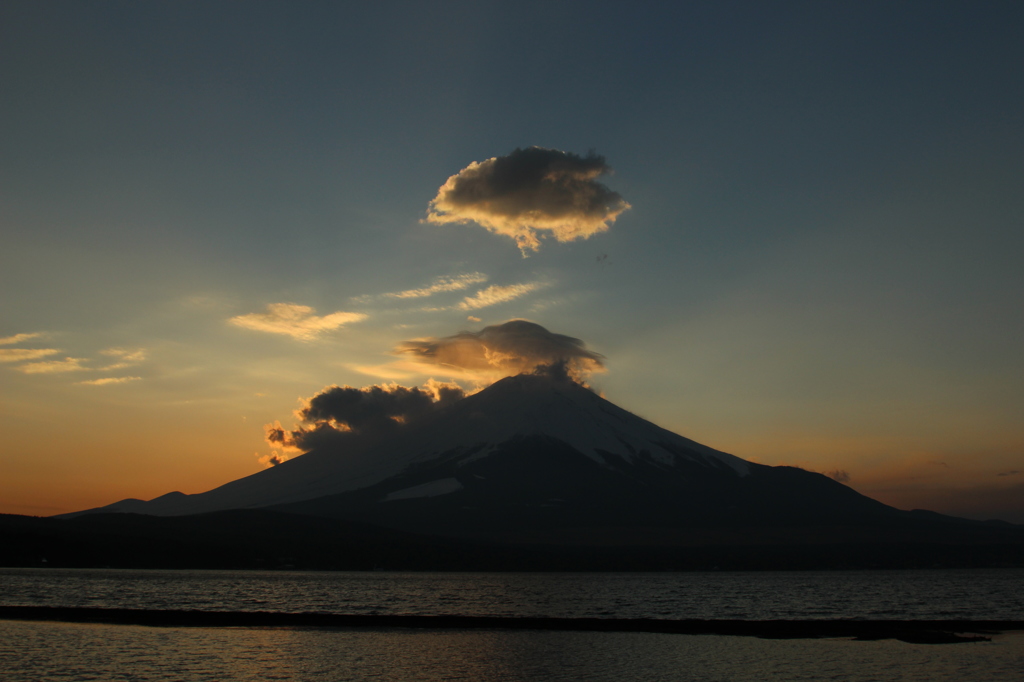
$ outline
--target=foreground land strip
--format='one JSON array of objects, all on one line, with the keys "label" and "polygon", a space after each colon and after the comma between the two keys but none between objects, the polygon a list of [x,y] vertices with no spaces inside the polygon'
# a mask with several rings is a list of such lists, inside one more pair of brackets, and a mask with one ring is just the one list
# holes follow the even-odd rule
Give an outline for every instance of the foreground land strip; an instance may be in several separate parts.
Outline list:
[{"label": "foreground land strip", "polygon": [[165,627],[295,627],[445,629],[461,630],[482,629],[630,632],[748,636],[777,639],[847,637],[859,640],[895,639],[915,643],[951,643],[989,640],[989,635],[1024,630],[1024,620],[855,620],[851,619],[763,620],[608,618],[560,618],[443,615],[406,615],[214,611],[30,606],[0,606],[0,620],[19,620],[138,625]]}]

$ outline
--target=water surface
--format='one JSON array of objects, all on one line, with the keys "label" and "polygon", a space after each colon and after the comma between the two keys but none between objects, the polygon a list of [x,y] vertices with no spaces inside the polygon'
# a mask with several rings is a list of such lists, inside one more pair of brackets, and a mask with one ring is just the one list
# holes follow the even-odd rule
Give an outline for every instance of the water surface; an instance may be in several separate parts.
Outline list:
[{"label": "water surface", "polygon": [[199,571],[101,569],[0,569],[0,604],[229,611],[267,611],[377,614],[719,619],[1024,619],[1024,570],[849,571],[660,573],[439,573]]},{"label": "water surface", "polygon": [[720,636],[682,636],[653,634],[501,631],[329,630],[230,628],[170,628],[0,621],[0,666],[5,682],[108,680],[259,682],[270,680],[336,681],[349,680],[517,680],[543,682],[559,680],[627,681],[696,680],[918,680],[931,682],[973,679],[994,682],[1019,682],[1024,666],[1024,633],[997,636],[992,642],[949,645],[909,644],[892,640],[862,642],[843,640],[773,640]]},{"label": "water surface", "polygon": [[[299,628],[195,628],[0,621],[0,671],[4,682],[111,680],[254,682],[268,680],[338,681],[345,680],[594,680],[637,681],[686,680],[977,680],[1019,682],[1024,670],[1024,632],[996,635],[991,642],[936,645],[837,639],[769,640],[747,637],[601,632]],[[977,570],[733,573],[354,573],[130,570],[0,569],[0,605],[382,614],[646,618],[831,619],[1024,619],[1024,570]]]}]

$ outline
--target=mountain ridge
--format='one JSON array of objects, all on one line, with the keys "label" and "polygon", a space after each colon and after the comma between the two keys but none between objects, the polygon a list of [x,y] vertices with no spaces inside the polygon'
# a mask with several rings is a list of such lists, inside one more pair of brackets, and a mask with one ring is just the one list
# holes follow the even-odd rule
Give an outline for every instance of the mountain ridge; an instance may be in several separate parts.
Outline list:
[{"label": "mountain ridge", "polygon": [[[608,419],[643,424],[640,439],[653,435],[704,462],[721,462],[742,473],[749,464],[737,457],[723,453],[673,433],[629,413],[568,378],[546,374],[524,374],[506,378],[481,391],[386,437],[364,436],[347,439],[345,454],[316,449],[275,466],[205,492],[189,495],[175,491],[147,501],[129,498],[109,505],[60,516],[69,517],[84,513],[117,512],[175,515],[210,512],[222,509],[271,507],[367,487],[454,446],[453,437],[462,444],[494,446],[517,435],[535,433],[542,430],[555,433],[569,440],[584,440],[582,447],[599,461],[598,449],[630,458],[637,445],[637,434],[626,434],[626,442],[599,428],[581,429],[576,420],[557,418],[570,408],[592,415],[598,411]],[[372,450],[391,449],[390,457],[373,456]],[[502,418],[512,412],[519,420]],[[565,433],[568,424],[576,433]]]},{"label": "mountain ridge", "polygon": [[426,536],[510,546],[687,546],[714,538],[755,539],[758,533],[789,543],[803,536],[817,542],[830,531],[863,539],[890,530],[901,538],[955,527],[964,539],[985,524],[923,511],[902,511],[872,499],[824,475],[793,467],[774,467],[750,462],[677,435],[617,406],[558,371],[548,370],[513,376],[385,434],[341,434],[336,449],[317,449],[274,467],[200,494],[169,493],[149,501],[129,500],[63,517],[115,512],[169,516],[188,516],[234,509],[267,510],[305,517],[327,518]]}]

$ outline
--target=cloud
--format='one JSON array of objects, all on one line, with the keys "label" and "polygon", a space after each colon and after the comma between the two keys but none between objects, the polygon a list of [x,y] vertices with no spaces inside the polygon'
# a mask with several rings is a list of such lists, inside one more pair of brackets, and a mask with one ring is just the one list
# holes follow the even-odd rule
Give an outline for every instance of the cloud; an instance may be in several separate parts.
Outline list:
[{"label": "cloud", "polygon": [[83,358],[66,357],[64,360],[57,360],[29,363],[16,367],[16,369],[26,374],[57,373],[61,373],[77,371],[87,371],[91,369],[81,364],[88,361]]},{"label": "cloud", "polygon": [[127,377],[111,377],[79,382],[80,385],[87,385],[98,386],[127,383],[135,381],[141,380],[141,377],[135,376],[129,376]]},{"label": "cloud", "polygon": [[267,455],[260,455],[258,452],[254,453],[260,464],[261,464],[268,468],[278,465],[291,458],[290,454],[279,452],[275,450]]},{"label": "cloud", "polygon": [[[349,386],[328,386],[304,402],[296,414],[300,423],[289,429],[276,422],[265,425],[265,439],[273,449],[271,455],[256,455],[265,467],[280,464],[291,453],[350,448],[356,443],[398,431],[432,413],[464,398],[468,394],[459,384],[440,382],[432,378],[420,387],[408,387],[393,383],[356,388]],[[511,320],[500,325],[488,326],[478,332],[464,331],[449,337],[414,340],[404,344],[396,351],[415,360],[394,363],[405,376],[432,372],[443,366],[446,372],[480,383],[523,372],[544,373],[553,378],[578,380],[591,372],[603,370],[603,356],[587,349],[581,340],[551,332],[538,324],[524,320]],[[378,374],[390,367],[353,367],[359,371]]]},{"label": "cloud", "polygon": [[485,274],[477,272],[453,276],[435,278],[430,285],[420,288],[383,294],[384,297],[403,299],[428,297],[438,293],[463,290],[475,284],[486,282],[488,278]]},{"label": "cloud", "polygon": [[541,325],[525,320],[516,319],[497,325],[488,326],[477,332],[464,331],[448,337],[413,340],[400,345],[396,352],[413,356],[419,363],[429,366],[441,366],[474,375],[479,379],[492,380],[505,376],[534,371],[539,367],[564,363],[568,372],[575,378],[582,378],[590,373],[604,370],[603,356],[587,349],[580,339],[550,332]]},{"label": "cloud", "polygon": [[111,348],[100,351],[100,353],[116,360],[113,364],[100,368],[99,371],[112,371],[127,368],[137,365],[146,359],[146,351],[142,349]]},{"label": "cloud", "polygon": [[20,362],[34,360],[61,352],[59,349],[18,349],[20,348],[8,349],[0,349],[0,363]]},{"label": "cloud", "polygon": [[515,150],[509,155],[472,163],[457,174],[450,177],[430,203],[426,220],[435,224],[475,222],[490,231],[513,238],[524,256],[539,249],[541,237],[545,232],[561,243],[585,238],[606,230],[630,205],[618,194],[595,180],[611,170],[604,158],[591,153],[585,157],[552,149],[531,147]]},{"label": "cloud", "polygon": [[278,422],[265,426],[266,440],[271,446],[285,450],[304,451],[336,445],[347,439],[360,436],[375,436],[393,432],[433,411],[451,404],[465,397],[465,391],[456,384],[430,380],[422,387],[407,387],[396,384],[374,385],[361,388],[334,385],[327,387],[306,401],[304,406],[296,414],[303,424],[287,430]]},{"label": "cloud", "polygon": [[500,285],[492,285],[478,292],[472,296],[465,297],[463,301],[457,307],[462,310],[474,310],[513,300],[544,287],[547,284],[540,282],[529,283],[517,284],[504,286]]},{"label": "cloud", "polygon": [[258,331],[288,335],[300,340],[312,340],[321,334],[338,328],[346,324],[366,319],[367,314],[350,312],[337,312],[323,316],[315,316],[315,308],[291,303],[268,304],[266,313],[252,313],[231,318],[229,322],[237,326]]},{"label": "cloud", "polygon": [[312,423],[327,422],[342,425],[348,430],[359,432],[389,430],[395,423],[406,423],[437,407],[447,405],[464,397],[464,390],[456,384],[447,384],[431,381],[423,388],[402,386],[397,384],[377,385],[361,388],[331,386],[312,397],[297,415],[305,422]]},{"label": "cloud", "polygon": [[[81,371],[113,371],[137,365],[145,359],[147,353],[142,349],[111,348],[100,351],[101,354],[112,358],[116,361],[100,368],[85,366],[92,361],[86,358],[66,357],[62,360],[45,360],[30,362],[62,352],[57,349],[18,349],[0,349],[0,362],[25,362],[14,369],[27,374],[51,374]],[[82,385],[103,385],[125,383],[141,379],[139,377],[107,377],[78,383]],[[42,334],[21,334],[1,340],[15,342],[37,337]]]},{"label": "cloud", "polygon": [[352,363],[344,365],[348,369],[369,376],[390,381],[404,381],[415,377],[422,374],[421,367],[415,363],[390,362],[382,364],[374,365]]},{"label": "cloud", "polygon": [[12,345],[42,337],[46,334],[40,332],[34,333],[21,333],[8,337],[0,338],[0,345]]},{"label": "cloud", "polygon": [[825,475],[840,483],[846,483],[850,481],[850,474],[845,470],[839,469],[828,471],[829,472],[824,472]]},{"label": "cloud", "polygon": [[[50,356],[62,352],[58,349],[0,349],[0,362],[25,362],[14,369],[27,374],[49,374],[82,371],[113,371],[137,365],[146,358],[145,349],[110,348],[99,352],[115,360],[112,364],[97,368],[86,366],[91,360],[84,358],[67,357],[62,360],[31,361]],[[117,378],[112,377],[87,381],[77,382],[84,385],[104,385],[137,380],[141,377],[129,377]],[[4,342],[18,342],[38,337],[41,333],[20,334],[0,340]]]},{"label": "cloud", "polygon": [[1020,474],[1020,470],[1008,470],[1010,471],[1000,472],[995,475],[1001,477],[1015,476]]}]

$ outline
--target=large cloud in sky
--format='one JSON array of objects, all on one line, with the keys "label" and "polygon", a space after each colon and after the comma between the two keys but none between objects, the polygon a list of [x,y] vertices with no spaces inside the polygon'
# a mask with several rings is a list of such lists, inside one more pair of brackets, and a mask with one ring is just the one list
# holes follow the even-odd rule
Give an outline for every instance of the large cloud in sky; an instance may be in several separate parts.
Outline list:
[{"label": "large cloud in sky", "polygon": [[604,370],[603,356],[587,349],[582,340],[549,331],[541,325],[525,320],[511,320],[502,324],[485,327],[478,332],[463,331],[451,336],[416,340],[405,342],[397,349],[399,353],[411,355],[420,363],[459,370],[462,375],[476,375],[483,379],[491,379],[533,371],[542,366],[564,364],[571,375],[578,379],[596,371]]},{"label": "large cloud in sky", "polygon": [[304,421],[312,423],[327,422],[344,425],[345,429],[360,432],[378,432],[389,429],[396,424],[406,423],[434,409],[454,402],[464,397],[464,391],[457,385],[432,382],[424,387],[406,387],[395,384],[370,386],[359,389],[347,386],[331,386],[315,395],[297,415]]},{"label": "large cloud in sky", "polygon": [[620,195],[599,182],[597,178],[611,170],[603,157],[591,153],[585,157],[552,149],[532,147],[513,151],[509,155],[472,163],[457,174],[449,178],[429,205],[427,221],[434,223],[459,223],[474,222],[495,233],[513,238],[524,255],[540,248],[540,238],[546,234],[561,242],[583,239],[604,231],[630,206]]},{"label": "large cloud in sky", "polygon": [[[356,388],[349,386],[328,386],[304,402],[296,414],[300,423],[287,430],[278,422],[266,425],[266,441],[276,450],[258,459],[267,466],[281,463],[294,454],[317,449],[345,451],[356,442],[355,438],[373,438],[391,433],[465,397],[467,393],[460,385],[431,379],[421,387],[408,387],[393,383]],[[549,331],[539,324],[524,320],[511,320],[502,324],[485,327],[478,332],[465,331],[451,336],[406,342],[397,351],[415,356],[417,366],[427,372],[444,369],[479,383],[488,383],[505,376],[529,372],[543,372],[553,376],[579,380],[593,371],[603,371],[603,356],[587,349],[581,340]]]},{"label": "large cloud in sky", "polygon": [[[266,440],[271,446],[293,451],[308,451],[316,448],[337,446],[356,436],[377,436],[390,433],[438,409],[453,403],[465,397],[465,391],[456,384],[431,381],[421,387],[407,387],[396,384],[375,385],[359,388],[348,386],[328,386],[308,400],[296,414],[302,423],[289,430],[276,423],[265,426]],[[270,465],[278,464],[288,458],[288,454],[275,451],[269,456],[259,460]]]}]

